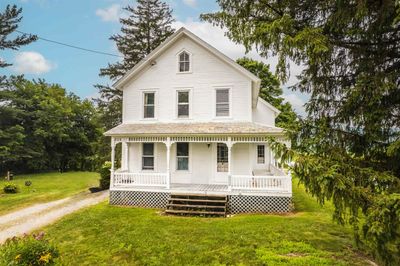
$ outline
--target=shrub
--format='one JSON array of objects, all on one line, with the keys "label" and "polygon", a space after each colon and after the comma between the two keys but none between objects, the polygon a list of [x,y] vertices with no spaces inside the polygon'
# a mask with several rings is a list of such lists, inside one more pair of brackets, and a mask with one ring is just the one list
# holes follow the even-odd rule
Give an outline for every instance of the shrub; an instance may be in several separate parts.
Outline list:
[{"label": "shrub", "polygon": [[111,162],[107,161],[106,161],[101,168],[99,172],[100,174],[100,179],[99,181],[100,185],[99,185],[101,189],[109,189],[110,185],[110,176]]},{"label": "shrub", "polygon": [[4,244],[0,246],[0,265],[30,265],[34,266],[39,265],[53,265],[55,260],[59,255],[57,248],[44,239],[44,233],[42,232],[38,234],[26,235],[22,237],[14,237],[10,239],[6,240]]},{"label": "shrub", "polygon": [[19,188],[16,184],[10,183],[6,183],[3,187],[3,192],[9,194],[17,193],[19,192]]},{"label": "shrub", "polygon": [[29,186],[27,187],[31,186],[32,182],[28,180],[26,181],[25,182],[25,186]]}]

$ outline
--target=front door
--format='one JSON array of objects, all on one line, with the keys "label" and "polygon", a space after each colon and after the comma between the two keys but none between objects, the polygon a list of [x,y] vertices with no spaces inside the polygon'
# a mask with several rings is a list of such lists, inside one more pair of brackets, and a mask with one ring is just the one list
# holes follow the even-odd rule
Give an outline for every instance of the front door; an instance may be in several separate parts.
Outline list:
[{"label": "front door", "polygon": [[229,169],[228,162],[228,148],[226,144],[224,143],[217,143],[216,156],[216,168],[215,179],[215,183],[220,183],[227,184],[228,180],[228,167]]}]

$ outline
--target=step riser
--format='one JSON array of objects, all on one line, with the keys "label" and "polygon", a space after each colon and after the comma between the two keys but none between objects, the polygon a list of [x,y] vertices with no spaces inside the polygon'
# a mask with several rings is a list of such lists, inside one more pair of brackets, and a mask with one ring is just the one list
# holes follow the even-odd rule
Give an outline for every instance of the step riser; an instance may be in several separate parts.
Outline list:
[{"label": "step riser", "polygon": [[174,215],[195,216],[212,216],[225,217],[226,213],[227,197],[224,195],[214,195],[206,196],[208,195],[190,194],[172,194],[167,205],[166,213]]}]

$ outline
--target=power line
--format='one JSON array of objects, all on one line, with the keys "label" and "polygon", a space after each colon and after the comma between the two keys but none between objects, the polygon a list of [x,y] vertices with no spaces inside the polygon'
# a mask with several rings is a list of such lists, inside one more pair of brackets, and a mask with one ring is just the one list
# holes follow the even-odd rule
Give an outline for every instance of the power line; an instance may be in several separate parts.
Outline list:
[{"label": "power line", "polygon": [[[122,58],[122,56],[114,54],[98,51],[90,49],[80,47],[73,45],[60,42],[44,38],[37,35],[38,39],[52,43],[68,47],[85,51],[94,53],[99,54],[116,57]],[[26,33],[18,30],[14,30],[19,33],[24,34],[34,35],[35,34]]]}]

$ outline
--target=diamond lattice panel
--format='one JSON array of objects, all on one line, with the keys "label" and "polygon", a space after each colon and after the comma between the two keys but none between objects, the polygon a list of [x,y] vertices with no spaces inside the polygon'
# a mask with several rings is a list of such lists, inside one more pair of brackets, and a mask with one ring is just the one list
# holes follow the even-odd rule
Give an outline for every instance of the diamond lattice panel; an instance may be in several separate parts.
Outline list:
[{"label": "diamond lattice panel", "polygon": [[169,193],[161,192],[157,192],[135,191],[110,191],[110,204],[115,205],[126,205],[142,207],[155,208],[166,208],[167,203],[170,196]]},{"label": "diamond lattice panel", "polygon": [[283,213],[291,211],[291,197],[281,197],[263,196],[259,196],[229,195],[228,208],[229,212],[233,214],[238,213]]}]

